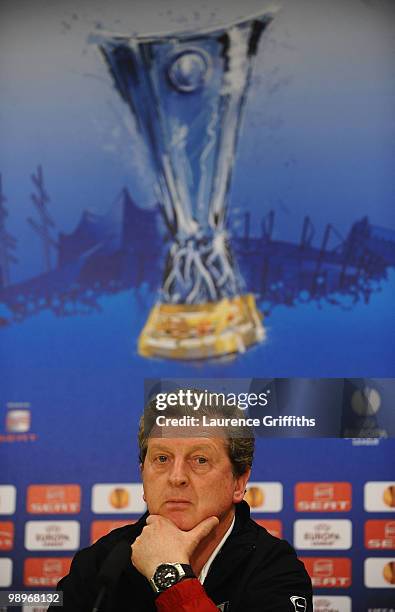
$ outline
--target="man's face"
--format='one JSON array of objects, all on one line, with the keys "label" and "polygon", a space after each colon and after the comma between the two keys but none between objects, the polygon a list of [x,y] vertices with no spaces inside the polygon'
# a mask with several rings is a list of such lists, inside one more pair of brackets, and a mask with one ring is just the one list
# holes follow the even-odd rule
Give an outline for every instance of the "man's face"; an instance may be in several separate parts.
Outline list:
[{"label": "man's face", "polygon": [[147,454],[142,469],[144,495],[150,514],[158,514],[169,519],[180,529],[189,530],[209,516],[217,516],[222,523],[233,514],[233,504],[242,501],[249,472],[240,477],[235,477],[232,472],[232,467],[227,452],[224,439],[220,437],[199,437],[191,438],[181,437],[157,438],[153,437],[148,440]]}]

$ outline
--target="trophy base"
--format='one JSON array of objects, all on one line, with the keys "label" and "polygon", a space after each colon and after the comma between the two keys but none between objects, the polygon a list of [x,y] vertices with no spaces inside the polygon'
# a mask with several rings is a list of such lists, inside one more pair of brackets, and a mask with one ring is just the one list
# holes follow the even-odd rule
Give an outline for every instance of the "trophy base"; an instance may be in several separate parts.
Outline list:
[{"label": "trophy base", "polygon": [[166,304],[158,303],[152,309],[138,342],[138,351],[140,355],[147,357],[160,357],[170,359],[189,360],[213,358],[228,354],[245,352],[246,348],[264,339],[265,335],[261,320],[262,316],[257,309],[254,297],[251,293],[230,298],[225,298],[217,302],[209,302],[201,304]]}]

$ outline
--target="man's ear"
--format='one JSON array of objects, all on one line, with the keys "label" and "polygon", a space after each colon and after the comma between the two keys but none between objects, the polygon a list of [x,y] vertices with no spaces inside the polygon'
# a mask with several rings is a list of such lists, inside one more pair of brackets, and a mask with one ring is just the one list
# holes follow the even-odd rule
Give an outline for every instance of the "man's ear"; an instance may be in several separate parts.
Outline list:
[{"label": "man's ear", "polygon": [[246,488],[251,472],[251,468],[247,468],[246,472],[239,476],[235,476],[235,487],[233,497],[233,503],[239,503],[243,500]]},{"label": "man's ear", "polygon": [[[144,464],[142,463],[139,464],[139,465],[141,477],[142,477],[143,473]],[[143,499],[146,503],[146,499],[144,489],[143,490]]]}]

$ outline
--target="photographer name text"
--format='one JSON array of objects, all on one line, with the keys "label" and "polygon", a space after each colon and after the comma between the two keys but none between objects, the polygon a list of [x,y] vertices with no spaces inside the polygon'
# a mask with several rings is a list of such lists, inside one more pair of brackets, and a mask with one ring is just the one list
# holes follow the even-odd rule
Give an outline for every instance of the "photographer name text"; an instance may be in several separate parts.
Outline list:
[{"label": "photographer name text", "polygon": [[265,427],[316,427],[316,419],[303,416],[283,415],[279,417],[275,417],[271,415],[266,415],[260,418],[251,418],[247,417],[243,418],[211,417],[204,415],[200,417],[194,416],[187,416],[170,418],[164,415],[156,416],[156,425],[159,427],[178,427],[182,428],[197,427],[258,427],[263,425]]}]

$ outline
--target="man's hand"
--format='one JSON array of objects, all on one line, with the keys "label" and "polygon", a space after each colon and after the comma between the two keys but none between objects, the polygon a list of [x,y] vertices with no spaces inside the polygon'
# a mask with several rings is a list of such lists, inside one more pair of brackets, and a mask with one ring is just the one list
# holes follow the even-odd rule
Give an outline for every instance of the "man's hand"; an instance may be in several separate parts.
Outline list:
[{"label": "man's hand", "polygon": [[205,519],[189,531],[183,531],[179,529],[169,520],[159,515],[150,515],[147,519],[146,524],[141,534],[132,545],[132,562],[136,569],[148,579],[151,579],[158,565],[165,563],[178,563],[189,564],[191,555],[201,540],[209,534],[219,523],[218,517],[213,516]]}]

